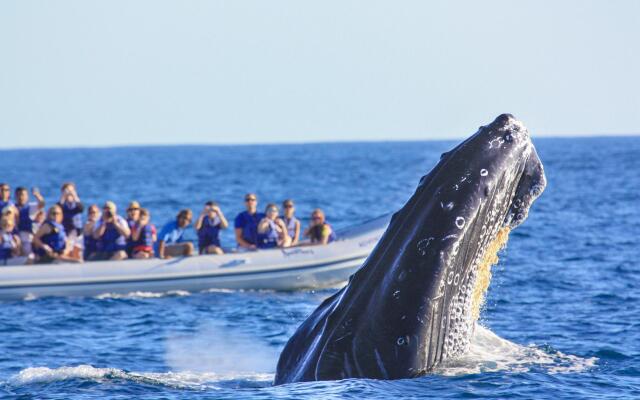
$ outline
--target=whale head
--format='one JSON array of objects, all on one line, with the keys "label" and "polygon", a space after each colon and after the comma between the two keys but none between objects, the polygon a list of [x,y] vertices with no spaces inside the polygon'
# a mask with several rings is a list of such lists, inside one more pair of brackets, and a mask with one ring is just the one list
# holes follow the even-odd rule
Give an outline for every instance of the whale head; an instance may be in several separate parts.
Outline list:
[{"label": "whale head", "polygon": [[526,128],[510,114],[502,114],[442,157],[437,165],[421,179],[415,192],[405,205],[394,214],[385,233],[363,265],[351,278],[347,286],[324,302],[298,329],[281,354],[275,383],[305,380],[339,379],[353,377],[385,379],[407,378],[427,373],[445,360],[459,356],[466,351],[490,281],[490,267],[497,262],[497,251],[506,243],[509,232],[525,220],[532,204],[546,186],[544,171]]}]

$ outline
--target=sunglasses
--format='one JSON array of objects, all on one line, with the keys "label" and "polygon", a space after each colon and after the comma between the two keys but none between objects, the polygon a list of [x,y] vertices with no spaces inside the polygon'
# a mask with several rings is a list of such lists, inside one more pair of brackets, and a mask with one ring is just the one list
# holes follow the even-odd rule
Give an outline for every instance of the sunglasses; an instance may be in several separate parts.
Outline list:
[{"label": "sunglasses", "polygon": [[284,208],[292,208],[295,206],[292,204],[286,204],[285,203]]},{"label": "sunglasses", "polygon": [[245,198],[246,203],[247,202],[251,201],[255,201],[258,199],[254,198]]}]

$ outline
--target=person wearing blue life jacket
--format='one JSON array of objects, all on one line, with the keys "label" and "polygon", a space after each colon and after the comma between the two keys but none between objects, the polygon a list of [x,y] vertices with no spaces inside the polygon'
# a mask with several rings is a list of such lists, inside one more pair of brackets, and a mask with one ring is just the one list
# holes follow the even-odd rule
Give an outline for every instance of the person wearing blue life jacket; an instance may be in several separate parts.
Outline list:
[{"label": "person wearing blue life jacket", "polygon": [[45,201],[37,188],[32,188],[32,193],[37,202],[29,202],[29,193],[27,189],[23,187],[17,187],[14,193],[15,199],[15,206],[17,210],[17,226],[22,246],[22,254],[28,257],[32,257],[32,243],[35,226],[34,221],[38,218],[40,213],[44,213]]},{"label": "person wearing blue life jacket", "polygon": [[288,232],[283,220],[278,217],[279,213],[278,207],[274,204],[268,204],[265,212],[265,216],[259,223],[257,230],[257,247],[260,249],[266,249],[280,247],[289,247],[291,242]]},{"label": "person wearing blue life jacket", "polygon": [[312,213],[310,226],[304,231],[304,236],[310,239],[311,244],[316,245],[324,245],[333,242],[337,238],[335,232],[331,226],[326,220],[324,212],[320,209],[315,209]]},{"label": "person wearing blue life jacket", "polygon": [[293,200],[288,199],[283,202],[283,215],[282,220],[283,220],[290,238],[291,238],[291,246],[296,246],[299,242],[300,233],[301,225],[299,220],[294,216],[295,210],[295,206]]},{"label": "person wearing blue life jacket", "polygon": [[127,239],[131,233],[128,225],[125,219],[117,214],[117,209],[115,203],[108,201],[104,204],[101,219],[96,222],[94,229],[93,236],[97,241],[97,246],[98,250],[92,260],[122,260],[127,258],[126,247]]},{"label": "person wearing blue life jacket", "polygon": [[87,260],[94,259],[98,250],[98,240],[95,239],[93,235],[95,228],[96,223],[101,219],[101,214],[100,209],[97,204],[92,204],[87,211],[87,220],[83,228],[83,235],[84,246],[83,251],[84,259]]},{"label": "person wearing blue life jacket", "polygon": [[5,183],[0,183],[0,212],[2,212],[5,208],[9,206],[13,206],[13,203],[10,198],[11,196],[11,190],[9,185]]},{"label": "person wearing blue life jacket", "polygon": [[131,237],[133,242],[132,253],[132,257],[136,259],[143,259],[152,258],[154,255],[154,245],[157,240],[157,235],[156,228],[150,221],[150,214],[148,210],[144,208],[140,208],[137,222],[133,225]]},{"label": "person wearing blue life jacket", "polygon": [[35,234],[33,240],[33,248],[36,255],[36,263],[48,263],[56,261],[67,262],[78,262],[82,259],[71,252],[71,247],[68,243],[64,227],[62,223],[63,219],[63,212],[61,207],[57,204],[49,208],[46,219],[39,228]]},{"label": "person wearing blue life jacket", "polygon": [[178,214],[175,220],[168,222],[162,229],[158,235],[158,240],[156,246],[156,256],[162,259],[168,259],[174,257],[185,256],[189,256],[193,255],[194,249],[193,243],[184,239],[184,234],[187,227],[191,224],[193,215],[191,210],[187,209],[183,209]]},{"label": "person wearing blue life jacket", "polygon": [[58,204],[63,209],[63,225],[65,228],[65,232],[68,237],[75,236],[79,237],[81,235],[81,231],[83,227],[82,218],[82,214],[84,210],[84,207],[77,193],[76,187],[73,182],[65,182],[61,188],[61,195]]},{"label": "person wearing blue life jacket", "polygon": [[239,251],[255,250],[257,247],[257,229],[259,222],[266,216],[262,213],[257,212],[258,200],[256,194],[252,193],[245,194],[245,204],[246,210],[237,215],[234,222],[236,242],[237,242]]},{"label": "person wearing blue life jacket", "polygon": [[[139,202],[135,201],[131,201],[127,209],[127,215],[126,220],[131,231],[133,233],[134,230],[139,221],[140,217],[140,213],[141,207]],[[135,244],[131,235],[127,241],[127,248],[126,250],[129,257],[133,256],[133,248]]]},{"label": "person wearing blue life jacket", "polygon": [[15,217],[11,214],[6,214],[1,217],[0,222],[0,265],[21,265],[27,263],[27,257],[21,256],[21,243],[19,235],[15,231]]},{"label": "person wearing blue life jacket", "polygon": [[205,204],[204,208],[194,225],[198,235],[198,242],[199,254],[224,254],[224,251],[222,250],[219,236],[220,230],[228,228],[228,222],[226,218],[217,203],[210,201]]}]

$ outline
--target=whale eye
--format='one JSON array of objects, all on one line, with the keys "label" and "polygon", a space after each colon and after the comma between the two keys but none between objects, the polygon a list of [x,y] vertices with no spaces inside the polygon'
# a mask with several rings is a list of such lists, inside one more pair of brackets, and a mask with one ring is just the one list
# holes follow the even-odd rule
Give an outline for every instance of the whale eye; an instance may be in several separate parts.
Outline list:
[{"label": "whale eye", "polygon": [[509,133],[504,136],[504,140],[507,142],[512,142],[513,140],[513,135],[510,133]]},{"label": "whale eye", "polygon": [[397,290],[393,292],[393,295],[394,299],[399,299],[400,297],[400,292],[401,291]]},{"label": "whale eye", "polygon": [[455,223],[458,229],[462,229],[463,228],[465,224],[465,219],[462,217],[460,216],[456,218]]},{"label": "whale eye", "polygon": [[485,169],[481,169],[480,171],[480,175],[483,176],[483,177],[488,175],[488,171]]}]

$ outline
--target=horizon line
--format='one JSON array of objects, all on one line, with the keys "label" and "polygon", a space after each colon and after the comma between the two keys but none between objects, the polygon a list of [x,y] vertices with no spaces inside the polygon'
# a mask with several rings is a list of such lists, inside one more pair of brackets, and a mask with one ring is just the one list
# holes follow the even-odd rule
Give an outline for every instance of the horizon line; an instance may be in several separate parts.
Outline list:
[{"label": "horizon line", "polygon": [[[20,146],[0,147],[0,151],[41,150],[62,150],[85,149],[110,149],[129,148],[150,147],[154,148],[165,147],[189,147],[196,146],[219,147],[236,147],[288,145],[342,144],[377,143],[412,143],[457,141],[465,139],[470,136],[456,136],[447,138],[443,137],[435,137],[422,139],[408,138],[380,139],[362,139],[356,140],[348,139],[299,141],[291,140],[276,141],[234,142],[215,143],[211,142],[139,143],[124,143],[104,144],[90,145],[92,144],[48,146]],[[532,135],[532,140],[541,139],[560,139],[583,138],[630,138],[640,136],[640,133],[618,133],[610,134],[598,133],[577,135],[565,134],[540,134]]]}]

